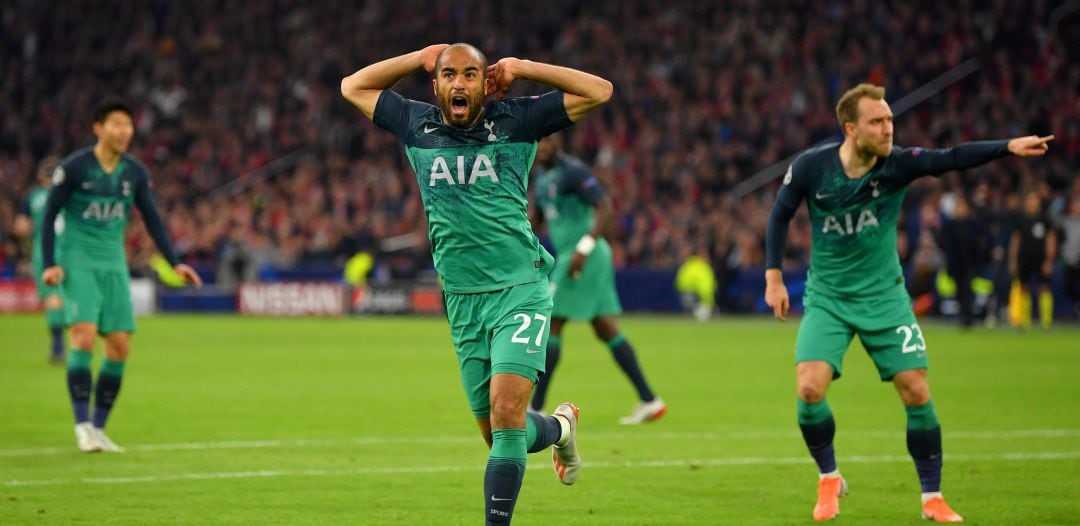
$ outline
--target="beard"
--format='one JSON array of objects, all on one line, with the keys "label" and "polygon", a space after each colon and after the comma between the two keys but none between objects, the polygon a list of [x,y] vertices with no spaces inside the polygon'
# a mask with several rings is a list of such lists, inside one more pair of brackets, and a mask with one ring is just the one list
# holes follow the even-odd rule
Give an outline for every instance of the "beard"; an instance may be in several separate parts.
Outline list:
[{"label": "beard", "polygon": [[476,120],[482,110],[483,93],[471,95],[465,92],[448,92],[440,98],[441,109],[446,120],[450,124],[457,127],[467,127],[472,125]]},{"label": "beard", "polygon": [[873,156],[880,157],[888,157],[891,153],[892,145],[892,141],[884,142],[872,141],[857,141],[857,152],[860,157],[869,157]]}]

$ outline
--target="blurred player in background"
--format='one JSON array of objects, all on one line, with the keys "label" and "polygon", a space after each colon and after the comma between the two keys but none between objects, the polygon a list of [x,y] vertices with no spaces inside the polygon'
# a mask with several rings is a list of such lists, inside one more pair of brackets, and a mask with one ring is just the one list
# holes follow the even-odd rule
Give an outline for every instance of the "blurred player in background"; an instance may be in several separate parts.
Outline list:
[{"label": "blurred player in background", "polygon": [[566,155],[561,149],[562,141],[558,134],[540,139],[536,160],[540,170],[534,184],[534,205],[531,220],[535,229],[546,223],[558,259],[550,277],[554,297],[549,340],[547,344],[546,370],[537,383],[530,410],[542,412],[546,395],[561,354],[561,330],[568,320],[585,320],[590,322],[596,337],[610,349],[617,364],[633,385],[640,401],[629,416],[620,419],[620,423],[630,425],[652,421],[661,417],[666,411],[665,403],[653,393],[639,365],[634,351],[626,337],[619,329],[615,317],[622,311],[615,285],[611,248],[603,237],[613,218],[612,202],[603,187],[581,160]]},{"label": "blurred player in background", "polygon": [[[564,128],[610,100],[612,83],[582,71],[509,57],[489,66],[483,53],[469,44],[439,44],[372,64],[343,79],[341,93],[377,125],[397,136],[417,177],[428,222],[435,266],[442,280],[449,324],[469,405],[490,450],[484,481],[484,507],[487,524],[509,524],[524,475],[527,452],[538,452],[552,445],[556,472],[563,484],[573,484],[582,465],[575,441],[578,409],[568,402],[559,406],[551,417],[525,413],[534,383],[543,373],[552,302],[547,280],[553,261],[530,228],[527,211],[528,177],[539,139]],[[401,79],[421,70],[432,74],[436,105],[407,99],[389,89]],[[557,89],[540,96],[502,99],[515,79],[533,80]],[[486,95],[496,95],[497,100],[484,103]]]},{"label": "blurred player in background", "polygon": [[1051,328],[1053,317],[1053,296],[1049,286],[1056,257],[1056,235],[1050,220],[1045,214],[1041,196],[1037,190],[1028,190],[1024,195],[1023,212],[1011,237],[1009,253],[1010,261],[1009,269],[1014,282],[1014,293],[1010,298],[1010,312],[1019,314],[1009,320],[1019,329],[1026,329],[1032,324],[1032,314],[1031,287],[1034,283],[1038,288],[1039,314],[1041,326],[1045,329]]},{"label": "blurred player in background", "polygon": [[975,215],[968,197],[964,195],[956,195],[952,215],[943,222],[940,233],[940,243],[945,255],[947,275],[955,282],[960,324],[963,328],[971,327],[974,323],[974,293],[972,284],[984,262],[989,259],[989,236],[986,231],[985,222]]},{"label": "blurred player in background", "polygon": [[[31,274],[35,282],[37,293],[44,309],[47,325],[52,337],[50,350],[48,358],[51,363],[58,364],[64,363],[64,319],[63,304],[58,287],[45,284],[42,280],[43,265],[41,241],[41,224],[49,191],[51,175],[61,160],[53,155],[40,160],[35,175],[37,184],[22,201],[15,221],[14,230],[16,235],[30,238],[31,246]],[[54,228],[58,233],[62,231],[62,218]]]},{"label": "blurred player in background", "polygon": [[[133,207],[138,209],[155,244],[175,270],[185,281],[201,285],[199,275],[188,265],[178,263],[152,195],[148,171],[136,158],[126,153],[134,132],[130,108],[118,101],[106,101],[94,111],[92,128],[97,140],[94,146],[79,150],[64,159],[54,172],[42,222],[43,281],[50,286],[60,285],[63,293],[66,324],[69,328],[72,348],[68,358],[68,386],[75,416],[77,445],[83,451],[124,452],[104,432],[107,419],[118,395],[129,351],[130,337],[135,328],[124,235]],[[105,345],[104,357],[95,383],[90,370],[97,335],[103,336]],[[65,230],[62,237],[57,238],[53,222],[63,212]],[[95,388],[92,421],[89,408],[91,390]]]},{"label": "blurred player in background", "polygon": [[908,185],[918,177],[977,166],[1011,154],[1024,157],[1044,155],[1053,136],[965,143],[946,149],[901,148],[893,145],[893,118],[882,87],[862,83],[845,93],[835,109],[845,140],[817,147],[800,154],[789,168],[775,202],[767,228],[766,301],[777,319],[785,321],[790,301],[780,272],[788,225],[801,203],[806,200],[812,227],[812,253],[805,294],[805,312],[796,341],[798,420],[805,442],[819,469],[818,499],[812,514],[815,520],[833,519],[839,512],[838,501],[849,490],[836,465],[833,443],[836,425],[825,398],[830,383],[841,376],[843,357],[856,333],[878,369],[882,381],[893,381],[907,412],[907,443],[922,487],[922,516],[938,522],[960,522],[964,519],[948,506],[940,491],[942,463],[941,429],[930,395],[927,378],[927,346],[911,306],[897,252],[897,219]]}]

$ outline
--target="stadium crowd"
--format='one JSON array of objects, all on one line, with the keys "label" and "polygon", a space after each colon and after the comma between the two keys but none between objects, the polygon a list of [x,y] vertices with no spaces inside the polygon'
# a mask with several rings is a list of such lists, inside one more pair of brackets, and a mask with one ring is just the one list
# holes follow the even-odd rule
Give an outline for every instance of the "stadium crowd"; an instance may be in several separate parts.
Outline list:
[{"label": "stadium crowd", "polygon": [[[216,269],[219,283],[254,278],[261,267],[293,267],[299,264],[340,265],[358,250],[375,252],[383,276],[412,277],[430,268],[422,209],[414,179],[390,134],[380,133],[340,98],[339,80],[360,66],[434,42],[474,42],[492,58],[516,56],[581,68],[612,80],[616,88],[612,103],[568,133],[567,150],[589,162],[613,195],[618,220],[610,237],[617,265],[671,270],[690,254],[705,254],[716,270],[722,291],[740,272],[762,272],[764,229],[778,179],[740,198],[734,185],[818,142],[839,136],[833,105],[844,89],[864,80],[884,85],[892,102],[971,58],[979,69],[895,119],[898,145],[946,146],[963,141],[1036,133],[1057,135],[1046,161],[1023,163],[1006,161],[917,183],[909,193],[898,247],[914,293],[931,286],[935,272],[946,265],[941,232],[959,199],[969,201],[977,218],[987,274],[1006,272],[1008,241],[1023,191],[1037,190],[1048,213],[1063,213],[1069,196],[1080,194],[1080,28],[1076,14],[1056,24],[1053,1],[857,2],[667,2],[656,0],[617,2],[364,2],[333,0],[312,4],[295,0],[240,2],[193,0],[138,3],[112,11],[85,0],[57,10],[42,2],[6,2],[0,11],[0,269],[8,276],[27,272],[28,247],[10,233],[19,201],[30,188],[37,161],[47,154],[64,155],[91,142],[89,114],[102,97],[118,93],[135,107],[136,138],[131,152],[148,165],[169,231],[184,262]],[[788,246],[791,269],[806,264],[811,236],[804,209],[794,222]],[[139,221],[128,242],[134,269],[144,268],[153,248]],[[430,81],[417,74],[397,87],[409,97],[431,101]],[[745,308],[748,298],[727,298],[726,308]],[[519,83],[515,94],[534,93],[539,87]]]}]

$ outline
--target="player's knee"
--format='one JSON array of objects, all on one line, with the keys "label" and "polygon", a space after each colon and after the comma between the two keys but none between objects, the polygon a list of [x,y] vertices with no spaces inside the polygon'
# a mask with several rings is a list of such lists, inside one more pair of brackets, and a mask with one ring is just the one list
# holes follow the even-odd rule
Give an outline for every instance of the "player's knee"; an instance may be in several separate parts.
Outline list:
[{"label": "player's knee", "polygon": [[524,424],[524,415],[528,400],[528,393],[505,392],[492,395],[490,414],[491,423],[493,428],[519,427],[518,423]]},{"label": "player's knee", "polygon": [[924,371],[920,370],[915,370],[911,371],[907,371],[897,374],[894,380],[898,393],[902,401],[905,406],[915,407],[924,405],[930,402],[931,396],[929,385]]},{"label": "player's knee", "polygon": [[120,342],[116,343],[111,343],[106,346],[105,353],[107,358],[114,361],[124,361],[127,359],[130,349],[128,342]]},{"label": "player's knee", "polygon": [[129,341],[126,334],[120,333],[116,334],[112,334],[106,337],[105,346],[105,354],[108,359],[115,361],[126,361],[130,350]]},{"label": "player's knee", "polygon": [[514,428],[519,427],[518,422],[524,425],[524,415],[527,399],[518,400],[512,397],[502,397],[492,401],[491,412],[491,417],[492,427],[499,428]]},{"label": "player's knee", "polygon": [[96,334],[93,327],[85,327],[73,326],[70,332],[70,344],[76,349],[89,352],[93,350],[96,338]]},{"label": "player's knee", "polygon": [[114,361],[126,361],[129,353],[129,349],[126,345],[122,347],[115,347],[108,349],[106,353],[106,357]]},{"label": "player's knee", "polygon": [[800,400],[809,403],[816,403],[821,401],[825,398],[827,391],[827,385],[822,383],[811,381],[813,380],[802,380],[798,383],[797,390],[797,394]]},{"label": "player's knee", "polygon": [[900,383],[896,387],[896,392],[900,392],[900,399],[907,407],[916,407],[922,405],[926,405],[930,403],[930,387],[926,381],[912,381]]},{"label": "player's knee", "polygon": [[930,402],[931,398],[929,388],[924,382],[922,385],[912,385],[902,387],[899,391],[901,399],[905,406],[915,407],[925,405]]}]

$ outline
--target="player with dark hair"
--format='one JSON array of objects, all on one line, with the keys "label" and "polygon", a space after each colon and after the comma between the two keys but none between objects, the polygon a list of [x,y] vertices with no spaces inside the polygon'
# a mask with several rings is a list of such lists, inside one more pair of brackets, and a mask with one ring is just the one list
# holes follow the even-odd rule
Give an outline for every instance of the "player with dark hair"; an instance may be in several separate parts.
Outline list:
[{"label": "player with dark hair", "polygon": [[1038,191],[1032,189],[1024,192],[1022,214],[1010,240],[1009,249],[1009,263],[1010,275],[1019,285],[1019,296],[1010,300],[1019,302],[1020,318],[1015,320],[1019,329],[1027,329],[1031,324],[1032,314],[1031,287],[1034,283],[1038,288],[1039,314],[1041,326],[1045,329],[1051,328],[1053,318],[1053,297],[1050,287],[1053,265],[1056,260],[1057,236],[1051,220],[1045,213],[1041,197]]},{"label": "player with dark hair", "polygon": [[844,142],[827,144],[801,153],[788,169],[769,219],[767,237],[766,301],[780,321],[786,320],[790,300],[780,272],[788,225],[800,204],[806,200],[812,227],[812,252],[804,300],[805,312],[796,341],[796,365],[799,427],[819,470],[818,500],[813,512],[814,520],[828,520],[839,514],[838,499],[847,493],[847,485],[836,465],[833,443],[836,425],[825,398],[830,383],[841,376],[842,359],[856,333],[878,369],[881,380],[894,383],[907,412],[907,442],[922,488],[922,516],[940,522],[959,522],[963,519],[945,503],[940,491],[942,464],[941,428],[931,399],[927,378],[927,346],[911,306],[897,252],[897,219],[908,185],[918,177],[977,166],[1011,154],[1023,157],[1043,156],[1054,136],[965,143],[946,149],[901,148],[893,145],[893,118],[882,87],[862,83],[844,94],[837,106],[837,116],[844,135]]},{"label": "player with dark hair", "polygon": [[[509,523],[523,479],[527,452],[538,452],[554,444],[555,472],[565,485],[576,481],[581,464],[575,441],[578,409],[568,402],[559,406],[551,417],[525,413],[532,389],[545,366],[545,352],[552,302],[546,277],[554,260],[533,235],[527,215],[528,177],[539,139],[570,125],[609,100],[613,85],[600,77],[572,69],[509,57],[489,66],[483,53],[469,44],[439,44],[372,64],[342,80],[342,94],[378,126],[394,134],[402,144],[418,183],[427,218],[435,266],[442,279],[448,319],[469,406],[491,451],[484,479],[484,509],[488,524]],[[407,99],[389,89],[401,79],[422,70],[432,74],[436,105]],[[502,98],[516,79],[533,80],[557,89],[537,97]],[[496,95],[495,101],[484,102],[486,95]]]},{"label": "player with dark hair", "polygon": [[[49,191],[51,175],[61,160],[53,155],[43,159],[38,165],[35,176],[37,184],[28,194],[22,202],[15,221],[14,230],[16,235],[31,238],[31,274],[35,282],[37,293],[44,309],[48,328],[52,337],[49,361],[55,364],[64,364],[64,340],[63,336],[64,324],[63,304],[58,287],[45,284],[42,280],[43,264],[42,258],[41,235],[42,231],[41,224]],[[62,232],[62,224],[57,224],[54,229]]]},{"label": "player with dark hair", "polygon": [[531,402],[531,410],[541,412],[553,374],[560,358],[562,329],[568,320],[584,320],[590,323],[597,338],[609,348],[617,364],[636,389],[639,401],[630,415],[619,420],[621,424],[634,425],[657,420],[667,411],[664,402],[653,393],[640,367],[635,353],[625,335],[620,331],[615,317],[621,313],[610,246],[602,236],[613,217],[612,203],[599,181],[580,160],[567,155],[561,149],[561,136],[553,135],[540,140],[536,158],[540,171],[534,183],[533,227],[538,228],[545,223],[556,251],[557,259],[550,279],[554,297],[545,373],[539,380]]},{"label": "player with dark hair", "polygon": [[[118,395],[129,351],[130,336],[135,330],[129,275],[124,244],[124,232],[134,206],[140,212],[148,231],[165,258],[185,281],[201,286],[201,279],[193,269],[177,260],[151,192],[148,170],[137,159],[126,153],[134,133],[131,110],[121,102],[109,101],[98,107],[93,114],[92,130],[98,140],[94,146],[79,150],[65,158],[55,170],[42,221],[43,282],[61,287],[72,348],[68,357],[68,386],[75,416],[77,445],[81,451],[123,452],[104,432],[105,424]],[[95,383],[90,369],[97,335],[103,336],[105,345],[104,357]],[[62,213],[66,230],[58,240],[53,221]],[[91,419],[89,407],[92,389],[94,393],[94,411]]]}]

